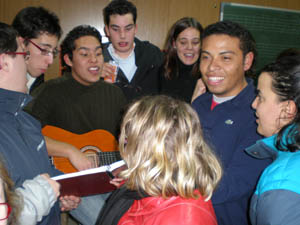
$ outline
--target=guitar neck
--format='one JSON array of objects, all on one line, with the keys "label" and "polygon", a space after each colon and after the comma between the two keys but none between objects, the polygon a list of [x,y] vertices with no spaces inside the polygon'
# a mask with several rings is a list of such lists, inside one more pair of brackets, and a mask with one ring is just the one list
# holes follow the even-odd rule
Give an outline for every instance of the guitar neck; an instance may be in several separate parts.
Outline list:
[{"label": "guitar neck", "polygon": [[113,152],[97,152],[97,154],[99,158],[99,166],[108,165],[109,165],[117,161],[121,160],[120,152],[119,151],[115,151]]}]

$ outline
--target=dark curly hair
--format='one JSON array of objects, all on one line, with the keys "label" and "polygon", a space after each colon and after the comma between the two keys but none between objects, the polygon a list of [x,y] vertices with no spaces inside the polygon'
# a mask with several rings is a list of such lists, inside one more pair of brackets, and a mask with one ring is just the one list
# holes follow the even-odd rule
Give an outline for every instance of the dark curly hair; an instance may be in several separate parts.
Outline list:
[{"label": "dark curly hair", "polygon": [[36,38],[43,33],[45,33],[56,36],[59,40],[62,34],[62,30],[59,22],[59,18],[53,13],[42,7],[26,7],[19,12],[15,17],[11,25],[18,31],[19,35],[25,39],[25,43],[27,45],[26,39],[31,39]]},{"label": "dark curly hair", "polygon": [[254,75],[255,71],[254,72],[254,68],[256,61],[257,53],[255,40],[249,30],[246,29],[239,24],[231,21],[220,21],[218,22],[210,25],[205,28],[202,34],[202,39],[201,37],[202,42],[206,37],[213,35],[222,35],[222,34],[237,38],[240,40],[240,49],[242,50],[244,58],[251,51],[254,55],[253,62],[251,67],[247,72],[246,70],[246,75]]},{"label": "dark curly hair", "polygon": [[[294,119],[288,124],[281,128],[278,134],[276,142],[276,146],[279,150],[286,151],[294,152],[300,150],[300,53],[296,54],[287,54],[284,56],[283,54],[274,62],[267,65],[263,68],[261,72],[266,72],[271,76],[272,80],[272,88],[273,92],[277,95],[280,102],[292,100],[294,102],[297,108],[297,113]],[[296,124],[291,128],[289,128],[291,124]],[[286,134],[286,129],[289,131]]]},{"label": "dark curly hair", "polygon": [[132,14],[133,18],[134,24],[136,24],[137,15],[137,11],[136,6],[132,3],[126,0],[113,0],[103,9],[103,13],[104,21],[105,25],[109,25],[111,15],[124,15],[129,13]]},{"label": "dark curly hair", "polygon": [[296,48],[288,48],[290,49],[286,49],[279,53],[279,54],[276,58],[276,60],[278,60],[283,57],[290,56],[300,55],[300,49]]},{"label": "dark curly hair", "polygon": [[68,55],[71,61],[73,56],[73,52],[76,48],[75,43],[76,40],[84,36],[92,36],[96,38],[102,46],[102,38],[100,32],[95,28],[89,25],[79,25],[74,28],[67,34],[65,38],[61,44],[61,54],[60,54],[63,70],[62,72],[69,71],[71,71],[71,67],[65,63],[64,59],[64,55]]}]

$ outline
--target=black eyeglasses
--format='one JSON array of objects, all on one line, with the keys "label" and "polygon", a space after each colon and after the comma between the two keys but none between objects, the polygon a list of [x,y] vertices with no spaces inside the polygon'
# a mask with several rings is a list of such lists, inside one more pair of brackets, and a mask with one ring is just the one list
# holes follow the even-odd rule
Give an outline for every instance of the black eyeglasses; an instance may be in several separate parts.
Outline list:
[{"label": "black eyeglasses", "polygon": [[5,54],[12,55],[23,55],[26,61],[30,56],[30,52],[28,51],[24,52],[5,52]]},{"label": "black eyeglasses", "polygon": [[60,52],[56,49],[55,49],[51,51],[47,49],[42,48],[38,45],[29,39],[27,39],[28,41],[41,51],[41,55],[48,56],[50,56],[52,53],[54,59],[58,54]]},{"label": "black eyeglasses", "polygon": [[0,212],[0,221],[2,221],[8,219],[9,216],[11,212],[11,208],[9,204],[7,203],[0,203],[0,210],[2,211],[6,211],[6,212],[5,214],[1,214]]}]

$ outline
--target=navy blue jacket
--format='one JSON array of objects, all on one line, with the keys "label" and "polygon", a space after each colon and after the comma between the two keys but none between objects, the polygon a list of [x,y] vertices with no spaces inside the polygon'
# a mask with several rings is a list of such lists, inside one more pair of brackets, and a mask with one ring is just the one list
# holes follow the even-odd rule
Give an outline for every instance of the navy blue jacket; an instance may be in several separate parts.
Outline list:
[{"label": "navy blue jacket", "polygon": [[198,113],[204,134],[206,140],[215,152],[221,161],[223,167],[224,173],[219,186],[214,193],[212,199],[219,225],[246,225],[250,224],[248,217],[248,211],[249,201],[256,185],[258,179],[262,171],[269,163],[269,161],[259,160],[255,160],[244,152],[245,148],[250,146],[262,137],[256,133],[257,125],[254,110],[250,107],[255,97],[255,89],[252,80],[247,80],[248,84],[237,96],[230,100],[218,105],[211,111],[212,93],[206,93],[200,96],[193,102],[192,106]]},{"label": "navy blue jacket", "polygon": [[[31,116],[22,110],[29,100],[30,96],[22,93],[6,90],[0,88],[0,154],[11,177],[14,182],[16,187],[21,187],[24,181],[28,179],[32,179],[36,176],[43,173],[47,173],[51,176],[62,174],[50,164],[48,155],[44,139],[41,133],[41,126],[39,122]],[[39,225],[53,225],[60,224],[60,209],[57,202],[52,208],[49,214],[43,218]]]},{"label": "navy blue jacket", "polygon": [[246,149],[248,153],[259,160],[267,158],[271,158],[275,161],[266,168],[260,178],[254,194],[251,201],[250,212],[250,216],[252,225],[300,225],[300,151],[294,152],[286,152],[277,150],[275,146],[276,134],[275,136],[269,137],[259,141],[254,145]]}]

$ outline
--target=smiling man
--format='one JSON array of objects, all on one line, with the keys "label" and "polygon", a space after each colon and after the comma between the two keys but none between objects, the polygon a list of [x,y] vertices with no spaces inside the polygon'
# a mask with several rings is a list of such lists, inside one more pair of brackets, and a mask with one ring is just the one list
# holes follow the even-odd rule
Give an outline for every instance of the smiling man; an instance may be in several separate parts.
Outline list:
[{"label": "smiling man", "polygon": [[54,59],[58,54],[57,45],[58,41],[62,34],[62,30],[60,26],[58,17],[53,13],[42,7],[27,7],[18,12],[13,21],[12,25],[18,32],[20,36],[21,41],[25,50],[30,52],[30,58],[27,64],[27,80],[28,78],[27,86],[30,93],[37,87],[44,82],[44,74],[52,63]]},{"label": "smiling man", "polygon": [[[42,123],[42,126],[49,125],[55,126],[76,134],[85,134],[91,131],[100,129],[108,131],[117,137],[117,133],[122,109],[126,102],[125,97],[120,89],[113,85],[100,80],[100,76],[103,68],[103,60],[101,38],[100,32],[93,27],[85,25],[81,25],[71,30],[66,36],[61,45],[61,55],[62,65],[64,69],[64,76],[47,81],[36,90],[33,94],[37,93],[29,112]],[[79,170],[89,169],[93,166],[86,155],[82,153],[72,145],[46,137],[46,141],[48,152],[50,156],[59,156],[68,158],[73,165]],[[77,209],[70,213],[82,224],[87,225],[94,224],[97,216],[104,201],[106,196],[98,195],[82,198],[82,202]]]},{"label": "smiling man", "polygon": [[[141,41],[135,37],[137,30],[136,20],[137,18],[137,9],[131,2],[124,0],[113,0],[103,10],[106,34],[111,42],[103,46],[103,53],[105,62],[112,60],[116,62],[119,66],[119,68],[115,84],[121,88],[128,100],[144,95],[154,94],[158,93],[158,70],[163,61],[163,56],[160,49],[147,41]],[[102,76],[107,82],[112,82],[111,76],[113,73],[114,68],[108,63],[105,64]]]},{"label": "smiling man", "polygon": [[202,74],[202,78],[209,91],[196,99],[192,105],[197,112],[201,121],[204,134],[207,140],[215,150],[222,162],[224,174],[219,187],[213,195],[212,200],[218,221],[218,225],[230,225],[234,224],[245,225],[250,224],[247,217],[249,200],[253,192],[259,176],[269,162],[262,160],[254,160],[244,152],[245,148],[250,146],[261,138],[256,132],[256,127],[254,110],[251,108],[251,104],[256,96],[253,81],[245,76],[246,73],[254,73],[251,71],[256,53],[255,42],[250,32],[242,27],[238,24],[227,21],[212,24],[205,28],[202,38],[202,48],[200,62],[200,70]]}]

